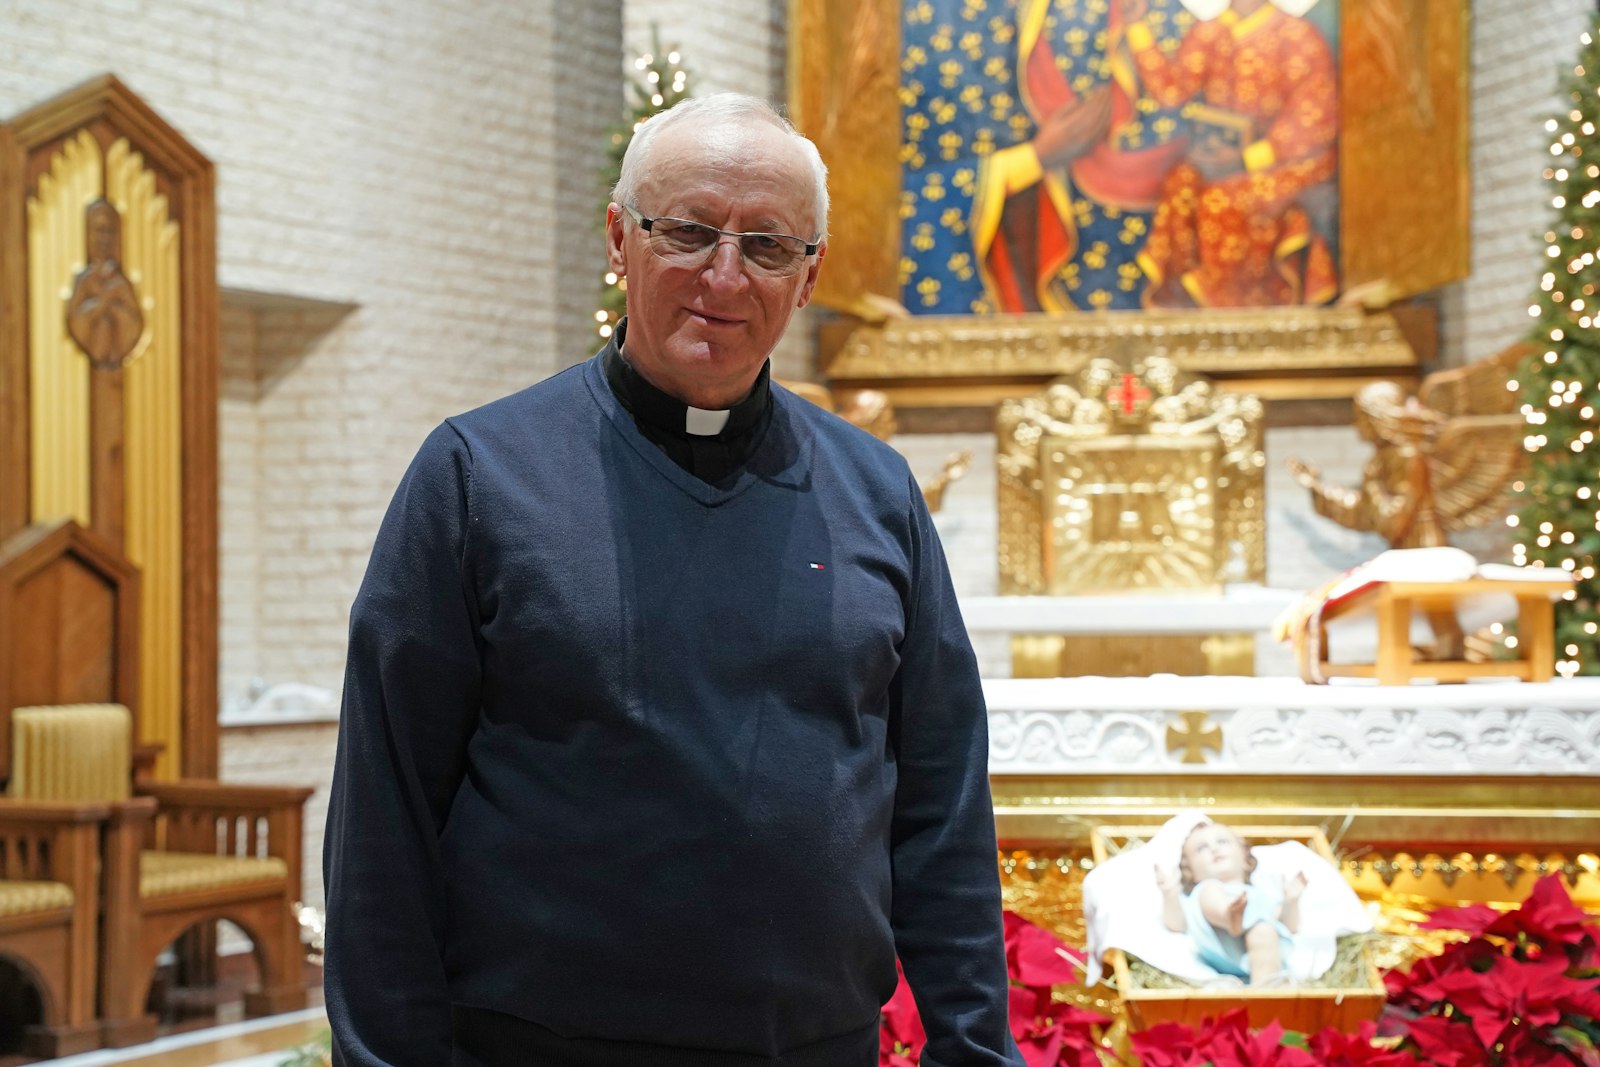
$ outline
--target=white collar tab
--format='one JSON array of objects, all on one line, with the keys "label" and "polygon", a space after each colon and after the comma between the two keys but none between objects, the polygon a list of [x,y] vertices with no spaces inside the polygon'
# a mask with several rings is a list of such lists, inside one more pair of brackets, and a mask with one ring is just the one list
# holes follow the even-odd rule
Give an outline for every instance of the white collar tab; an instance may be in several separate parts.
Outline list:
[{"label": "white collar tab", "polygon": [[727,423],[731,414],[730,410],[713,410],[701,409],[685,405],[685,433],[697,436],[714,436],[720,433]]}]

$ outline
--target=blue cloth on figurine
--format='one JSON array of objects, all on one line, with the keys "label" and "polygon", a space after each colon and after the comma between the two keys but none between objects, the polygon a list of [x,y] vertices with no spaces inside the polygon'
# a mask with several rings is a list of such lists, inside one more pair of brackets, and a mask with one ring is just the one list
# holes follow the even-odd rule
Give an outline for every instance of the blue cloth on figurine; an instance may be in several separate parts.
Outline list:
[{"label": "blue cloth on figurine", "polygon": [[1291,933],[1279,919],[1284,902],[1281,892],[1264,885],[1245,883],[1242,887],[1230,886],[1215,879],[1208,879],[1196,885],[1192,891],[1180,899],[1189,937],[1193,942],[1201,960],[1219,973],[1248,980],[1250,976],[1247,951],[1244,938],[1216,928],[1203,915],[1199,896],[1207,886],[1216,885],[1226,889],[1241,887],[1247,900],[1240,930],[1247,932],[1260,923],[1269,923],[1277,929],[1281,940],[1283,958],[1288,959],[1292,946]]}]

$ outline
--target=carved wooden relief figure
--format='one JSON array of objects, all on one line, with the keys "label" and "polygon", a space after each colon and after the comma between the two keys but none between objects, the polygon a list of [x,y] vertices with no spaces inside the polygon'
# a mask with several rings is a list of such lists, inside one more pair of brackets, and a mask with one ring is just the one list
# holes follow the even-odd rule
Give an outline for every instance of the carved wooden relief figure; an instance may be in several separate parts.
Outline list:
[{"label": "carved wooden relief figure", "polygon": [[121,260],[121,218],[115,207],[101,197],[85,209],[86,265],[75,279],[66,310],[69,334],[98,370],[116,370],[132,353],[143,331],[144,319],[134,287],[124,271]]}]

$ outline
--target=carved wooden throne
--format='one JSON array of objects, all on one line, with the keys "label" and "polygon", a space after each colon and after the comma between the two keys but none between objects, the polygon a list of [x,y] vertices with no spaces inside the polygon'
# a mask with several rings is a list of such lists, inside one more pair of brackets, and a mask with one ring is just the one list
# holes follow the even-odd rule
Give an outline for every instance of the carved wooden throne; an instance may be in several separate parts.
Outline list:
[{"label": "carved wooden throne", "polygon": [[[12,784],[32,797],[105,809],[98,1008],[107,1042],[126,1045],[153,1032],[144,1002],[157,952],[187,929],[181,959],[203,978],[214,956],[214,920],[227,917],[252,935],[262,974],[248,1011],[284,1010],[304,1003],[296,924],[289,908],[300,894],[302,789],[241,788],[217,784],[217,485],[218,343],[213,171],[208,160],[115,78],[106,75],[0,124],[0,781],[27,759],[46,769],[61,745],[68,754],[51,770],[17,776]],[[108,761],[88,795],[68,786],[95,745]],[[63,714],[57,705],[112,705]]]},{"label": "carved wooden throne", "polygon": [[158,954],[186,930],[221,919],[232,921],[251,936],[259,969],[260,986],[245,996],[248,1014],[267,1014],[305,1006],[295,905],[301,894],[301,811],[310,789],[237,786],[206,780],[156,781],[140,770],[152,761],[133,744],[139,619],[137,572],[95,535],[68,520],[50,527],[32,528],[0,545],[0,736],[8,739],[0,772],[7,780],[8,805],[0,808],[0,829],[8,812],[27,813],[51,807],[74,812],[79,821],[105,820],[100,889],[103,907],[98,999],[103,1041],[116,1047],[150,1039],[155,1021],[144,1010]]}]

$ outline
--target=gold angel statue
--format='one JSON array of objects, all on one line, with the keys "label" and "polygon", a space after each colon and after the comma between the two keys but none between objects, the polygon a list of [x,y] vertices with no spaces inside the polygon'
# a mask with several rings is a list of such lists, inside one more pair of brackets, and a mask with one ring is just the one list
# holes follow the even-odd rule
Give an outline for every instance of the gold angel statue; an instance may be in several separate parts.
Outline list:
[{"label": "gold angel statue", "polygon": [[1355,396],[1355,429],[1375,447],[1358,489],[1326,484],[1315,466],[1293,458],[1288,463],[1298,482],[1311,492],[1314,509],[1320,514],[1352,529],[1379,533],[1394,548],[1447,546],[1449,533],[1478,525],[1504,514],[1511,485],[1528,464],[1523,446],[1524,424],[1507,381],[1533,349],[1528,344],[1518,344],[1476,363],[1427,375],[1414,398],[1392,381],[1365,385]]}]

